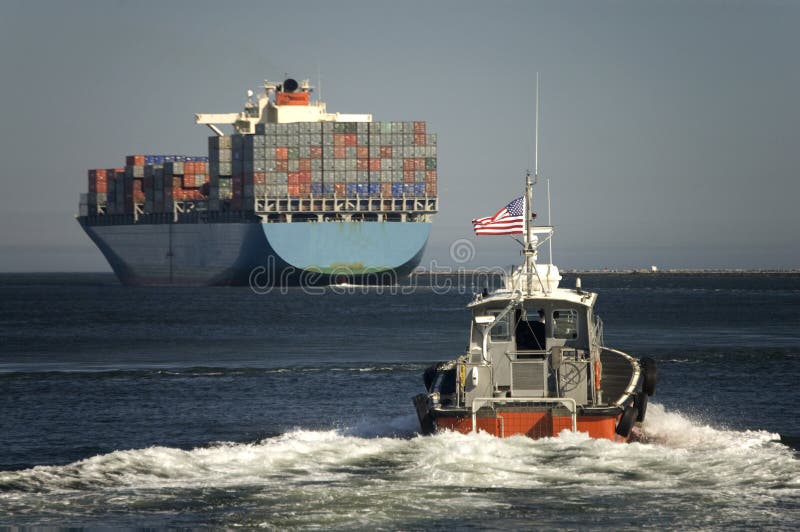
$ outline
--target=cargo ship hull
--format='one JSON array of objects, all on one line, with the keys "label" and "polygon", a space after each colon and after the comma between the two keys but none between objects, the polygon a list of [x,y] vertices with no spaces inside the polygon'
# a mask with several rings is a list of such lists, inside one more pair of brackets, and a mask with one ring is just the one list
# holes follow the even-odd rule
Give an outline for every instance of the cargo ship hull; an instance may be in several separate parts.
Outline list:
[{"label": "cargo ship hull", "polygon": [[361,284],[387,284],[409,274],[420,262],[430,231],[430,222],[341,222],[277,223],[241,222],[211,223],[145,223],[110,225],[93,224],[85,217],[78,217],[79,223],[103,254],[122,284],[129,286],[168,285],[199,286],[252,286],[257,289],[291,285],[321,285],[342,282]]}]

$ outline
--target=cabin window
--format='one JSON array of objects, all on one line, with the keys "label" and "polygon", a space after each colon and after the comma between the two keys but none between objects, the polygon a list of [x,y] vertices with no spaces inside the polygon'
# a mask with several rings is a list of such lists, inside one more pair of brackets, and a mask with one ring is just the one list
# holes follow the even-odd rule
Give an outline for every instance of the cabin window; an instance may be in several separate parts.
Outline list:
[{"label": "cabin window", "polygon": [[553,337],[559,339],[565,339],[569,340],[578,338],[578,314],[576,310],[572,309],[559,309],[552,312],[552,327]]},{"label": "cabin window", "polygon": [[[511,340],[508,319],[508,313],[502,319],[494,323],[490,331],[490,340],[493,342],[507,342]],[[497,316],[503,311],[495,311],[493,312],[489,312],[490,315]]]}]

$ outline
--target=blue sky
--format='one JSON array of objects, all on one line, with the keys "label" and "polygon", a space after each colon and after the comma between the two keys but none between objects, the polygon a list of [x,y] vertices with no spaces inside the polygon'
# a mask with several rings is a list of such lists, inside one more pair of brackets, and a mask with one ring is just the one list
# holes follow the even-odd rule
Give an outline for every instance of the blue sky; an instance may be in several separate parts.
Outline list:
[{"label": "blue sky", "polygon": [[[516,263],[519,247],[506,237],[473,237],[469,219],[491,214],[520,193],[525,170],[532,165],[536,71],[541,74],[540,174],[551,181],[556,263],[563,268],[645,267],[655,263],[663,268],[800,268],[800,213],[800,151],[796,146],[800,124],[800,3],[716,1],[391,2],[7,1],[0,4],[0,67],[3,73],[0,103],[0,271],[106,271],[109,267],[74,220],[79,194],[86,186],[86,168],[119,165],[128,153],[204,153],[209,130],[193,123],[194,112],[238,112],[248,88],[257,89],[262,80],[290,76],[322,83],[322,95],[331,112],[372,113],[375,120],[426,120],[439,139],[440,209],[423,263],[451,264],[450,246],[459,239],[470,239],[477,249],[472,266]],[[538,213],[546,220],[545,186],[538,186]]]}]

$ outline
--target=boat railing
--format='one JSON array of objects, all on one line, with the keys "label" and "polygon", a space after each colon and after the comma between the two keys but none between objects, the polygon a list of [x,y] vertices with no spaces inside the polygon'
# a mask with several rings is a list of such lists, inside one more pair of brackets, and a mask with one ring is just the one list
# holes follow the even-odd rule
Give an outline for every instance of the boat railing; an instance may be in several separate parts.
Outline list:
[{"label": "boat railing", "polygon": [[600,317],[595,315],[594,318],[595,325],[594,326],[594,337],[595,345],[599,347],[604,346],[604,339],[603,337],[604,333],[603,322]]},{"label": "boat railing", "polygon": [[392,196],[371,196],[367,195],[345,196],[340,196],[333,194],[322,194],[318,195],[310,195],[306,198],[298,198],[268,195],[258,196],[254,199],[254,212],[265,215],[271,213],[309,213],[345,216],[355,213],[398,214],[434,214],[438,212],[438,196],[432,195],[418,196],[414,195]]},{"label": "boat railing", "polygon": [[541,404],[545,405],[554,404],[559,404],[566,407],[570,414],[571,420],[571,432],[577,432],[577,404],[574,399],[565,397],[561,398],[501,397],[479,397],[472,400],[472,432],[477,432],[477,411],[484,406],[489,406],[493,407],[498,404],[514,403]]},{"label": "boat railing", "polygon": [[602,382],[603,396],[609,398],[609,404],[622,407],[635,393],[641,373],[641,369],[638,361],[629,355],[621,351],[607,347],[603,347],[601,353],[603,370],[602,375]]}]

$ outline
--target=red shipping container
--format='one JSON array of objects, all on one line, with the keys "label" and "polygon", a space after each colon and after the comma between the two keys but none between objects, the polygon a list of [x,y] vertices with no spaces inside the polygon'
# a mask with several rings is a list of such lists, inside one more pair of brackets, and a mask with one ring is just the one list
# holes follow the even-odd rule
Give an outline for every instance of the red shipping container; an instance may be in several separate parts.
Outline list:
[{"label": "red shipping container", "polygon": [[311,169],[311,159],[305,158],[303,158],[298,161],[298,166],[300,171],[310,171]]},{"label": "red shipping container", "polygon": [[404,170],[403,173],[403,182],[406,183],[414,183],[415,179],[414,170]]},{"label": "red shipping container", "polygon": [[300,193],[299,185],[295,184],[289,184],[287,188],[288,188],[288,195],[291,197],[297,197],[301,194]]},{"label": "red shipping container", "polygon": [[436,181],[431,183],[426,183],[425,190],[426,188],[426,195],[431,196],[435,196],[438,194],[437,189],[438,189]]},{"label": "red shipping container", "polygon": [[300,181],[300,173],[298,172],[289,172],[288,175],[288,184],[290,187],[299,185]]},{"label": "red shipping container", "polygon": [[347,133],[349,134],[345,134],[345,146],[357,146],[357,134],[353,133]]},{"label": "red shipping container", "polygon": [[195,175],[187,172],[183,176],[181,182],[181,186],[184,188],[192,188],[196,186],[196,182]]},{"label": "red shipping container", "polygon": [[392,183],[388,182],[382,182],[381,185],[381,195],[385,197],[391,197],[392,195]]},{"label": "red shipping container", "polygon": [[414,145],[419,146],[424,146],[426,143],[426,135],[424,134],[416,134],[415,132],[414,137]]},{"label": "red shipping container", "polygon": [[430,170],[426,171],[426,182],[436,182],[438,176],[437,175],[437,171],[435,170]]},{"label": "red shipping container", "polygon": [[90,169],[88,172],[88,191],[91,193],[103,193],[107,192],[107,171],[104,169]]},{"label": "red shipping container", "polygon": [[334,146],[345,146],[346,142],[345,137],[346,134],[340,133],[335,133],[334,136]]},{"label": "red shipping container", "polygon": [[126,158],[126,166],[145,166],[145,155],[127,155]]},{"label": "red shipping container", "polygon": [[334,158],[341,159],[347,158],[346,157],[346,151],[345,146],[341,145],[343,146],[335,146],[334,149]]},{"label": "red shipping container", "polygon": [[253,183],[257,185],[265,185],[266,183],[266,172],[254,172],[253,177]]},{"label": "red shipping container", "polygon": [[275,149],[276,155],[276,159],[280,160],[284,160],[288,159],[288,148],[286,147],[278,147]]},{"label": "red shipping container", "polygon": [[310,149],[310,157],[313,159],[317,159],[322,158],[323,151],[321,146],[311,146]]},{"label": "red shipping container", "polygon": [[390,146],[381,146],[380,149],[380,157],[383,158],[392,158],[392,147]]},{"label": "red shipping container", "polygon": [[411,171],[415,170],[415,159],[410,158],[406,158],[404,159],[403,160],[403,171]]},{"label": "red shipping container", "polygon": [[282,172],[287,172],[288,170],[288,160],[277,160],[275,164],[275,171]]},{"label": "red shipping container", "polygon": [[357,159],[356,164],[356,170],[359,171],[368,171],[369,169],[369,160],[367,159]]},{"label": "red shipping container", "polygon": [[415,163],[415,170],[420,171],[425,171],[426,169],[426,165],[425,158],[417,158]]},{"label": "red shipping container", "polygon": [[310,184],[311,182],[311,172],[310,170],[308,171],[299,171],[300,177],[299,181],[302,185],[303,183]]},{"label": "red shipping container", "polygon": [[207,163],[205,162],[201,161],[196,163],[197,173],[206,173],[208,172]]},{"label": "red shipping container", "polygon": [[180,189],[183,185],[183,181],[182,177],[173,177],[172,182],[172,188],[176,189]]},{"label": "red shipping container", "polygon": [[369,169],[370,171],[374,171],[381,170],[381,159],[377,158],[373,158],[368,160],[369,162]]},{"label": "red shipping container", "polygon": [[365,146],[358,146],[357,149],[357,158],[361,159],[365,159],[369,158],[369,147]]},{"label": "red shipping container", "polygon": [[342,182],[335,182],[334,185],[334,194],[341,197],[345,196],[346,190],[346,183]]},{"label": "red shipping container", "polygon": [[413,124],[414,134],[423,134],[423,136],[426,132],[426,124],[424,121],[420,122],[421,121],[415,121]]}]

